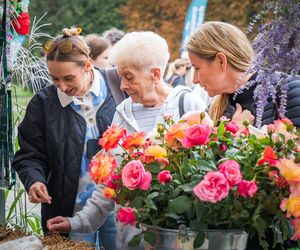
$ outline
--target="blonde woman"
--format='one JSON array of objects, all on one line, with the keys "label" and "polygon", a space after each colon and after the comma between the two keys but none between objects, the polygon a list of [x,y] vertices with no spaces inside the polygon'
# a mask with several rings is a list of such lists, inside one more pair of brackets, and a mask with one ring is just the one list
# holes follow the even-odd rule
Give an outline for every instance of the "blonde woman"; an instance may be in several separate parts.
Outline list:
[{"label": "blonde woman", "polygon": [[[253,50],[250,43],[244,33],[237,27],[227,23],[221,22],[207,22],[200,26],[199,30],[191,37],[187,44],[188,53],[192,64],[195,70],[193,80],[194,84],[200,84],[214,100],[210,107],[209,113],[212,118],[216,122],[223,114],[231,119],[236,109],[236,104],[240,104],[242,108],[248,110],[256,117],[256,100],[252,99],[255,88],[260,84],[256,80],[256,73],[250,73],[246,71],[250,68],[253,55]],[[300,127],[300,86],[299,81],[294,81],[289,84],[289,88],[287,100],[287,110],[286,117],[290,118],[297,127]],[[271,101],[264,107],[262,119],[262,125],[269,124],[278,118],[277,111],[277,104]],[[235,93],[238,88],[251,81],[255,83],[248,89],[242,92]],[[294,107],[298,107],[297,111]]]},{"label": "blonde woman", "polygon": [[[208,112],[215,123],[223,115],[229,118],[237,119],[237,115],[242,111],[245,115],[256,117],[256,101],[253,96],[255,89],[259,84],[256,80],[256,73],[249,73],[248,70],[250,68],[253,55],[253,50],[249,41],[242,31],[237,27],[227,23],[221,22],[207,22],[200,26],[199,30],[193,34],[187,44],[187,49],[191,63],[195,70],[193,78],[193,83],[202,85],[210,96],[214,98]],[[289,89],[287,95],[287,107],[286,117],[292,120],[297,127],[300,127],[300,81],[289,82]],[[274,119],[278,119],[277,110],[277,104],[270,100],[264,108],[262,119],[262,125],[273,123]],[[259,250],[258,242],[254,239],[249,241],[249,245],[247,249],[254,249]],[[236,90],[251,81],[253,83],[250,87],[242,92]],[[266,239],[272,241],[271,236]]]}]

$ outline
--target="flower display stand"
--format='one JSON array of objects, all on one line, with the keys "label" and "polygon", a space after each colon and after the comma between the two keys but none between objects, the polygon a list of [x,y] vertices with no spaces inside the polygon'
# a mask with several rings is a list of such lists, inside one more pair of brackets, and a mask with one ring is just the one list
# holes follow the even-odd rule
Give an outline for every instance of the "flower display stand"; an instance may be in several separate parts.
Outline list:
[{"label": "flower display stand", "polygon": [[[156,235],[156,242],[154,246],[149,245],[145,240],[145,250],[185,250],[193,250],[193,243],[197,235],[197,233],[185,229],[184,227],[179,230],[166,229],[162,228],[145,225],[143,225],[145,231],[146,230],[152,232]],[[243,229],[238,230],[205,230],[205,240],[203,244],[200,248],[197,248],[197,250],[245,250],[247,245],[248,235]]]}]

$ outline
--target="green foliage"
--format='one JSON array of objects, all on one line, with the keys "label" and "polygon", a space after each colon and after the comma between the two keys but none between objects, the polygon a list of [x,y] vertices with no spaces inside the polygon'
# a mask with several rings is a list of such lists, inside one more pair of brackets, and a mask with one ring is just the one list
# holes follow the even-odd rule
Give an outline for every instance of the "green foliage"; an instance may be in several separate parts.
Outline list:
[{"label": "green foliage", "polygon": [[[199,232],[193,246],[200,246],[204,240],[203,229],[243,229],[251,235],[257,234],[261,245],[265,249],[269,248],[265,233],[270,227],[275,231],[279,230],[283,232],[283,238],[288,238],[286,231],[287,223],[286,212],[280,209],[280,204],[298,193],[290,191],[298,189],[294,181],[299,179],[299,172],[293,156],[299,151],[299,132],[288,119],[275,121],[273,131],[269,128],[264,128],[257,134],[250,135],[250,128],[238,125],[232,121],[225,120],[220,122],[219,127],[213,127],[213,123],[206,113],[186,114],[177,124],[169,117],[165,118],[165,126],[159,125],[155,137],[146,139],[146,135],[139,133],[128,135],[123,128],[111,127],[102,135],[103,146],[109,154],[112,149],[110,145],[123,145],[120,149],[124,151],[122,164],[112,168],[111,176],[117,176],[116,186],[108,185],[113,188],[113,198],[126,208],[120,208],[118,214],[130,214],[131,224],[140,223],[153,226],[172,229],[178,229],[181,225]],[[92,163],[92,170],[102,178],[106,177],[109,184],[110,177],[102,174],[107,168],[106,164],[99,164],[106,156],[102,152],[95,157]],[[287,207],[288,212],[296,219],[297,215],[292,208]],[[153,240],[148,233],[147,238],[150,245]],[[124,220],[120,222],[129,223]]]},{"label": "green foliage", "polygon": [[44,23],[51,23],[51,27],[47,27],[47,31],[50,35],[55,36],[65,27],[77,26],[83,29],[84,34],[95,33],[101,34],[106,30],[112,27],[115,27],[120,29],[124,29],[123,16],[119,13],[118,8],[124,4],[126,0],[91,0],[87,1],[77,0],[47,0],[43,1],[31,1],[29,8],[29,12],[32,17],[36,16],[39,17],[46,13],[48,13],[44,19]]},{"label": "green foliage", "polygon": [[40,216],[32,211],[34,207],[28,211],[27,210],[27,206],[26,201],[24,202],[25,197],[26,199],[26,193],[24,189],[20,188],[19,189],[13,190],[5,190],[5,201],[7,201],[7,199],[10,193],[15,192],[14,199],[12,203],[6,210],[6,214],[5,223],[13,227],[24,231],[29,232],[35,233],[39,235],[42,235],[43,233],[41,225],[41,220]]}]

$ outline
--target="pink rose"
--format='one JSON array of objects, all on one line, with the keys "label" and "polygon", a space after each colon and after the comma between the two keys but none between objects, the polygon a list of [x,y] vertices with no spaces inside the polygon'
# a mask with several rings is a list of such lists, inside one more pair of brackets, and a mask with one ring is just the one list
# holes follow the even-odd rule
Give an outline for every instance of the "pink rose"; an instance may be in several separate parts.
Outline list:
[{"label": "pink rose", "polygon": [[230,189],[230,187],[226,178],[223,174],[219,172],[215,172],[211,171],[206,174],[201,182],[192,189],[194,193],[200,200],[215,203],[227,197]]},{"label": "pink rose", "polygon": [[195,124],[197,125],[193,125],[187,129],[185,133],[185,137],[181,140],[182,145],[187,148],[188,148],[199,145],[204,145],[208,143],[210,134],[211,134],[212,130],[208,125],[204,124]]},{"label": "pink rose", "polygon": [[250,181],[242,180],[238,185],[238,189],[237,189],[240,195],[244,197],[249,196],[252,198],[255,194],[257,191],[257,186],[255,181]]},{"label": "pink rose", "polygon": [[124,207],[126,208],[120,208],[117,214],[117,220],[126,224],[130,224],[134,226],[136,225],[136,220],[135,215],[133,209],[129,207]]},{"label": "pink rose", "polygon": [[152,176],[150,172],[146,172],[142,163],[140,160],[133,160],[126,164],[122,171],[122,181],[124,186],[131,190],[133,190],[139,188],[143,190],[148,190],[150,186],[150,184],[152,180]]},{"label": "pink rose", "polygon": [[240,171],[240,167],[239,165],[236,161],[232,160],[228,160],[220,164],[218,168],[220,172],[224,174],[224,175],[227,179],[230,186],[232,187],[240,183],[242,179],[242,175]]},{"label": "pink rose", "polygon": [[228,122],[225,126],[226,131],[231,132],[234,134],[239,130],[239,128],[237,124],[233,121],[229,121],[231,122]]},{"label": "pink rose", "polygon": [[172,179],[172,174],[171,176],[170,171],[166,170],[161,171],[158,175],[158,179],[160,183],[164,185],[164,184],[169,183]]}]

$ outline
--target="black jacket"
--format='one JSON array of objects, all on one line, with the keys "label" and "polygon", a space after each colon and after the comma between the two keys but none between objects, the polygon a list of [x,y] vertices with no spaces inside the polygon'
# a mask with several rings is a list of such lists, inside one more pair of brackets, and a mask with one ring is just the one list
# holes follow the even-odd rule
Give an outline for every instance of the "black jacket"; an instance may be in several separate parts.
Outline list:
[{"label": "black jacket", "polygon": [[[289,82],[288,86],[287,103],[286,108],[287,112],[285,113],[286,117],[290,119],[296,127],[300,128],[300,80]],[[253,85],[249,90],[246,90],[242,93],[238,95],[233,100],[233,93],[229,98],[229,102],[225,111],[223,115],[231,119],[236,109],[236,103],[239,103],[243,109],[248,109],[255,117],[256,111],[256,102],[253,97],[253,93],[256,86],[257,85]],[[262,126],[265,125],[272,124],[275,120],[279,118],[275,103],[273,103],[270,98],[268,104],[265,106],[262,118]],[[252,78],[249,79],[252,80]]]},{"label": "black jacket", "polygon": [[[46,184],[49,194],[52,198],[52,205],[42,203],[42,223],[44,231],[48,219],[59,215],[64,216],[72,216],[76,197],[79,179],[80,169],[86,132],[86,124],[84,119],[72,109],[70,105],[62,107],[57,95],[57,90],[55,86],[51,85],[38,92],[32,99],[29,104],[23,121],[18,128],[18,138],[20,149],[16,152],[15,157],[12,163],[12,167],[16,170],[27,191],[34,182],[42,182]],[[111,123],[115,111],[116,105],[108,85],[106,84],[108,89],[107,98],[98,110],[96,116],[100,137]],[[108,83],[105,74],[102,74],[106,83]]]}]

